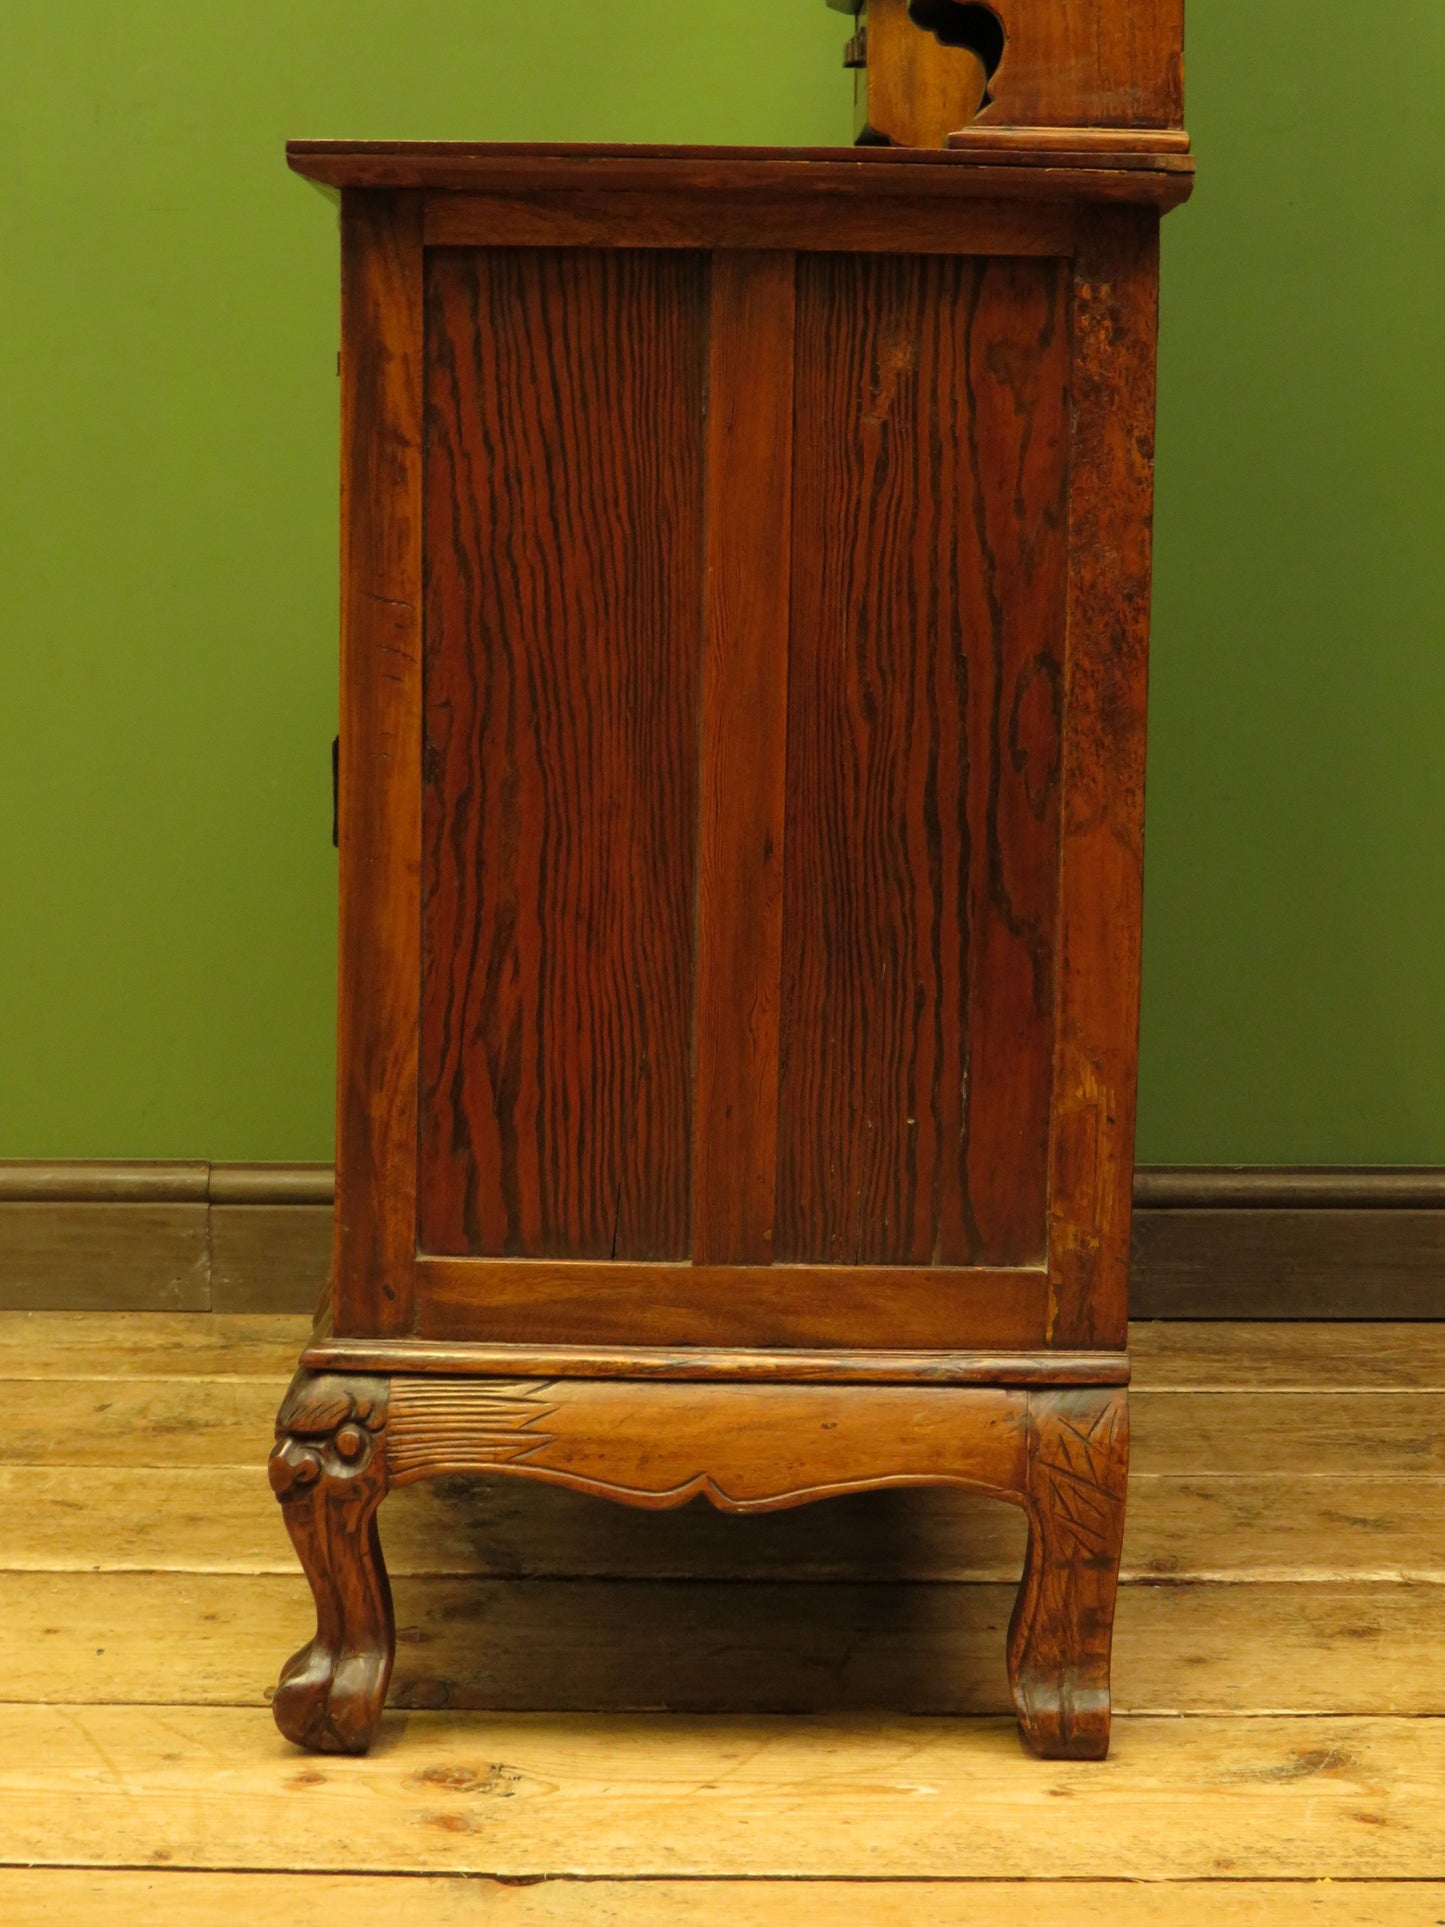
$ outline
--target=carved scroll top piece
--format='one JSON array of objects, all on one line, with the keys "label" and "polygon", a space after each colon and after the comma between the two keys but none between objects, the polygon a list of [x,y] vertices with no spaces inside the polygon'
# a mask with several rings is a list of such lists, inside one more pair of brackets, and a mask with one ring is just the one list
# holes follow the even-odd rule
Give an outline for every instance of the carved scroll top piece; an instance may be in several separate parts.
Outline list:
[{"label": "carved scroll top piece", "polygon": [[917,147],[944,147],[959,131],[993,129],[1154,130],[1183,128],[1183,0],[957,0],[828,0],[857,21],[844,61],[855,69],[857,136],[861,142]]}]

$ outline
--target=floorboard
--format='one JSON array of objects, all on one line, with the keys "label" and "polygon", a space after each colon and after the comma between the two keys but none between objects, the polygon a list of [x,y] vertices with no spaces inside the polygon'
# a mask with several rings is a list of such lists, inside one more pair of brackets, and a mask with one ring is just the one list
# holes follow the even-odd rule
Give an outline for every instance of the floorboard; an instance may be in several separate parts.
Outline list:
[{"label": "floorboard", "polygon": [[[388,1497],[382,1515],[389,1567],[395,1575],[431,1573],[590,1578],[1015,1582],[1025,1549],[1023,1514],[1009,1505],[943,1489],[858,1495],[792,1512],[741,1518],[718,1515],[701,1501],[667,1514],[613,1507],[540,1481],[452,1479],[405,1488]],[[1280,1472],[1248,1477],[1134,1477],[1129,1494],[1123,1569],[1130,1580],[1320,1583],[1342,1578],[1445,1585],[1445,1479],[1398,1476],[1356,1480]],[[248,1469],[0,1466],[0,1569],[59,1571],[291,1572],[295,1564],[261,1462]]]},{"label": "floorboard", "polygon": [[[1134,1476],[1249,1477],[1274,1460],[1276,1442],[1284,1449],[1284,1466],[1311,1476],[1344,1478],[1445,1477],[1445,1393],[1413,1390],[1333,1391],[1327,1400],[1310,1391],[1144,1390],[1131,1393],[1131,1470]],[[0,1408],[6,1413],[0,1464],[255,1469],[267,1452],[285,1378],[279,1375],[77,1379],[56,1374],[48,1379],[0,1378]]]},{"label": "floorboard", "polygon": [[1445,1866],[1445,1721],[1429,1719],[1121,1718],[1106,1764],[1042,1763],[1024,1753],[1012,1720],[944,1720],[855,1715],[792,1718],[389,1712],[366,1759],[300,1758],[248,1708],[0,1706],[0,1862],[351,1872],[466,1872],[521,1879],[549,1876],[1001,1879],[1027,1869],[1032,1878],[1432,1878]]},{"label": "floorboard", "polygon": [[665,1881],[553,1880],[520,1886],[473,1878],[422,1876],[408,1878],[46,1869],[0,1871],[0,1914],[11,1927],[57,1927],[57,1921],[104,1921],[107,1927],[165,1927],[204,1920],[212,1927],[296,1927],[297,1920],[380,1920],[408,1927],[619,1927],[794,1927],[802,1915],[836,1927],[993,1927],[1024,1916],[1047,1920],[1049,1927],[1219,1927],[1223,1914],[1232,1927],[1436,1927],[1445,1914],[1445,1882],[1212,1882],[1182,1883],[1072,1882],[1025,1889],[1020,1882]]},{"label": "floorboard", "polygon": [[[1009,1708],[1002,1649],[1015,1586],[864,1585],[555,1581],[404,1577],[395,1584],[399,1643],[391,1700],[412,1709],[776,1711],[893,1710],[924,1714],[1005,1714]],[[1121,1593],[1115,1645],[1114,1702],[1121,1711],[1151,1713],[1445,1714],[1445,1598],[1437,1588],[1341,1583],[1325,1585],[1131,1586]],[[0,1616],[8,1646],[0,1699],[79,1704],[168,1704],[182,1685],[188,1704],[261,1708],[281,1659],[309,1636],[310,1595],[301,1574],[0,1573]]]},{"label": "floorboard", "polygon": [[1296,1923],[1333,1927],[1445,1921],[1445,1326],[1138,1325],[1133,1332],[1135,1457],[1116,1650],[1116,1747],[1104,1767],[1044,1765],[1023,1754],[1006,1711],[1001,1644],[1022,1553],[1022,1518],[1008,1508],[949,1493],[881,1494],[757,1520],[628,1512],[536,1484],[448,1481],[395,1494],[382,1515],[401,1624],[392,1709],[367,1761],[316,1761],[279,1741],[263,1705],[280,1659],[308,1632],[309,1601],[263,1475],[272,1417],[305,1329],[294,1317],[0,1313],[0,1610],[9,1635],[0,1702],[0,1921],[286,1922],[343,1907],[428,1922],[651,1923],[916,1922]]}]

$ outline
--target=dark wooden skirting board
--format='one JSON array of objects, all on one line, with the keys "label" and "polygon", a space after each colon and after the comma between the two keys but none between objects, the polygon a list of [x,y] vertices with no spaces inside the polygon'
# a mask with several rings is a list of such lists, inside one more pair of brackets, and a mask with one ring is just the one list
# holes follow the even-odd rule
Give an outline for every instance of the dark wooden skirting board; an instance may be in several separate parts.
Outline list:
[{"label": "dark wooden skirting board", "polygon": [[133,1162],[0,1162],[0,1310],[285,1312],[313,1308],[328,1277],[331,1250],[333,1177],[331,1166]]},{"label": "dark wooden skirting board", "polygon": [[[330,1262],[332,1176],[330,1166],[56,1161],[0,1163],[0,1309],[309,1312],[324,1286]],[[1131,1306],[1134,1318],[1327,1319],[1415,1320],[1445,1318],[1445,1169],[1434,1167],[1145,1167],[1135,1174]]]}]

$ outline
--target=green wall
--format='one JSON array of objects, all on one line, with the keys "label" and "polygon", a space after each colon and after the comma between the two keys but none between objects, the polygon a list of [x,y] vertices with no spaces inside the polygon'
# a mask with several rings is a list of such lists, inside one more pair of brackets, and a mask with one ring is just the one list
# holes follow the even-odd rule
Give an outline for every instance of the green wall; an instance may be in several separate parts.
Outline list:
[{"label": "green wall", "polygon": [[[546,6],[364,0],[11,0],[1,16],[0,603],[0,1156],[326,1158],[331,1148],[334,902],[328,756],[335,711],[336,270],[333,212],[280,159],[286,135],[814,142],[846,140],[850,117],[840,18],[817,0],[733,0],[725,9],[641,0],[550,0]],[[1202,170],[1195,202],[1166,224],[1141,1157],[1153,1161],[1445,1161],[1445,996],[1440,995],[1443,658],[1435,613],[1445,603],[1440,326],[1445,215],[1434,130],[1445,67],[1445,15],[1392,0],[1368,24],[1340,2],[1194,0],[1189,43],[1189,115]]]}]

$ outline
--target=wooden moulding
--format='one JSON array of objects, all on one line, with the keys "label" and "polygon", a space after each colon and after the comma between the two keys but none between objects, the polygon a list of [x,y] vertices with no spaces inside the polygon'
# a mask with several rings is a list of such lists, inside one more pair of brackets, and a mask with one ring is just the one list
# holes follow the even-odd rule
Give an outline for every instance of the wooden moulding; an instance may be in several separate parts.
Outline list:
[{"label": "wooden moulding", "polygon": [[1445,1170],[1432,1166],[1328,1166],[1294,1167],[1248,1166],[1155,1166],[1136,1169],[1132,1197],[1136,1210],[1178,1210],[1183,1209],[1329,1211],[1362,1210],[1438,1210],[1445,1205]]},{"label": "wooden moulding", "polygon": [[985,124],[966,127],[949,135],[948,148],[980,161],[995,156],[1021,162],[1061,155],[1088,155],[1101,164],[1120,166],[1138,162],[1187,171],[1192,165],[1189,134],[1182,129],[1110,128],[1087,126],[1028,127]]},{"label": "wooden moulding", "polygon": [[[0,1307],[11,1309],[272,1312],[310,1313],[326,1281],[330,1260],[333,1178],[331,1166],[31,1161],[0,1162]],[[1144,1167],[1135,1172],[1130,1307],[1134,1318],[1437,1319],[1445,1315],[1445,1172],[1433,1167]],[[954,1355],[890,1348],[879,1355],[923,1379],[958,1376]],[[404,1339],[412,1359],[448,1350]],[[507,1371],[508,1346],[486,1350]],[[808,1354],[793,1345],[782,1355],[801,1362]],[[446,1369],[417,1362],[408,1369]],[[361,1362],[352,1350],[340,1362]]]},{"label": "wooden moulding", "polygon": [[[85,1160],[0,1160],[0,1206],[19,1202],[165,1204],[208,1201],[212,1204],[331,1207],[335,1194],[334,1166],[324,1163]],[[1197,1208],[1327,1210],[1440,1209],[1445,1206],[1445,1166],[1359,1166],[1143,1165],[1135,1169],[1132,1200],[1136,1210]]]},{"label": "wooden moulding", "polygon": [[272,1707],[281,1732],[300,1745],[327,1752],[364,1752],[380,1717],[394,1656],[395,1628],[375,1516],[388,1489],[431,1477],[462,1474],[526,1478],[650,1510],[674,1508],[698,1496],[731,1513],[771,1512],[842,1494],[904,1486],[953,1485],[1018,1505],[1029,1519],[1028,1552],[1007,1641],[1008,1674],[1021,1729],[1033,1749],[1050,1758],[1101,1758],[1108,1747],[1110,1644],[1122,1538],[1128,1446],[1127,1392],[1117,1386],[1034,1390],[974,1387],[654,1384],[642,1400],[626,1382],[318,1374],[299,1371],[279,1415],[270,1478],[317,1603],[317,1633],[284,1669]]},{"label": "wooden moulding", "polygon": [[[1165,209],[1188,197],[1192,177],[1187,155],[1143,149],[1129,165],[1121,164],[1119,149],[1088,144],[1025,162],[1023,147],[1010,148],[997,165],[976,166],[973,151],[878,148],[785,149],[522,146],[457,143],[343,143],[292,141],[286,151],[293,170],[326,186],[425,190],[430,223],[445,219],[445,199],[461,192],[525,207],[530,197],[560,212],[572,200],[596,218],[610,205],[614,210],[609,233],[595,237],[625,244],[628,203],[612,197],[645,194],[654,204],[648,218],[664,222],[657,196],[676,202],[674,219],[719,220],[715,244],[726,244],[735,205],[752,204],[766,220],[768,204],[814,209],[812,218],[846,223],[849,202],[857,205],[857,220],[879,226],[859,203],[880,198],[912,201],[921,220],[923,204],[936,199],[962,208],[971,200],[1139,200]],[[732,239],[747,245],[819,245],[808,241],[765,241],[757,232],[739,237],[734,228]],[[840,224],[828,246],[859,247]],[[647,245],[689,245],[656,239]],[[434,225],[425,238],[439,245]]]},{"label": "wooden moulding", "polygon": [[795,1347],[753,1350],[694,1347],[450,1343],[412,1339],[371,1340],[339,1337],[319,1328],[300,1360],[307,1369],[369,1373],[376,1372],[691,1382],[717,1378],[750,1383],[874,1383],[1027,1386],[1037,1384],[1074,1385],[1123,1385],[1129,1383],[1130,1369],[1127,1353],[991,1352],[812,1350]]},{"label": "wooden moulding", "polygon": [[415,1262],[418,1337],[442,1340],[481,1338],[497,1342],[572,1342],[608,1346],[639,1342],[676,1346],[727,1343],[744,1346],[837,1345],[869,1349],[951,1349],[963,1328],[980,1349],[1043,1347],[1049,1282],[1046,1270],[825,1265],[704,1265],[610,1261],[576,1262],[419,1257]]}]

